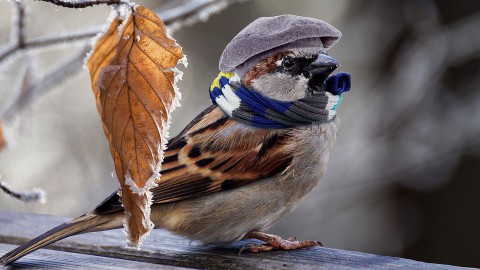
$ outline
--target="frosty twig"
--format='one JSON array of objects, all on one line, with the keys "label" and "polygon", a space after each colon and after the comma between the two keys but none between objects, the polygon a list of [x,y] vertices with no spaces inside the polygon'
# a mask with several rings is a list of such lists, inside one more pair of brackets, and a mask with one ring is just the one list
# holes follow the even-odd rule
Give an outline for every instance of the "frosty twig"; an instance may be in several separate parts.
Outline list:
[{"label": "frosty twig", "polygon": [[14,198],[24,202],[31,203],[37,203],[44,204],[46,201],[46,196],[44,191],[40,189],[34,189],[30,191],[22,191],[16,190],[11,187],[6,183],[5,182],[0,180],[0,190]]},{"label": "frosty twig", "polygon": [[120,0],[92,0],[88,1],[88,0],[79,1],[59,0],[36,0],[39,1],[48,2],[55,5],[68,8],[82,8],[91,7],[95,5],[115,5],[125,3],[127,3]]}]

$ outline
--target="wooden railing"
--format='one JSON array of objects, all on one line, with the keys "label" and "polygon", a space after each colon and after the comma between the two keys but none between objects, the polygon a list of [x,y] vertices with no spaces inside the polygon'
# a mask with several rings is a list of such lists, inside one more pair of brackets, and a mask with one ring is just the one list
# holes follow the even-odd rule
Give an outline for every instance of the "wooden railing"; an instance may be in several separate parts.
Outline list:
[{"label": "wooden railing", "polygon": [[[71,237],[28,255],[14,263],[8,268],[42,269],[46,268],[65,269],[151,269],[179,267],[209,269],[363,269],[462,269],[458,267],[427,263],[399,258],[374,255],[356,252],[317,247],[294,251],[276,251],[260,253],[238,253],[245,241],[223,247],[205,246],[193,243],[162,230],[154,230],[142,247],[142,251],[133,250],[125,248],[125,239],[122,230],[91,233]],[[0,253],[2,254],[53,227],[68,220],[67,218],[46,215],[12,212],[0,212]]]}]

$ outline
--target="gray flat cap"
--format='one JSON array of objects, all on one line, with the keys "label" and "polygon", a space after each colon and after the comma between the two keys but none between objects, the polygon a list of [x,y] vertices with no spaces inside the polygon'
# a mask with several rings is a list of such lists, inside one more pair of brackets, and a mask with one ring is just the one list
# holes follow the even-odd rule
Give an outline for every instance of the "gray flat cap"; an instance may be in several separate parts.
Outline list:
[{"label": "gray flat cap", "polygon": [[243,75],[250,67],[261,59],[279,52],[294,48],[303,49],[312,49],[318,52],[324,52],[338,41],[341,36],[341,32],[329,24],[323,21],[311,18],[292,15],[282,15],[273,17],[262,17],[252,22],[236,35],[229,43],[226,47],[221,56],[219,64],[220,71],[229,72],[237,72]]}]

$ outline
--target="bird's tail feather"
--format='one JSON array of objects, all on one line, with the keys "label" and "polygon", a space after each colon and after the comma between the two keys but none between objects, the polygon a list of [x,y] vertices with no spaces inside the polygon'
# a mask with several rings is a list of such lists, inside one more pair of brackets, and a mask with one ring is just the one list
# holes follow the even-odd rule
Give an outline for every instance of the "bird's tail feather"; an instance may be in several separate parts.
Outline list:
[{"label": "bird's tail feather", "polygon": [[70,236],[87,232],[98,231],[120,227],[122,226],[122,222],[112,222],[112,218],[107,215],[99,215],[91,213],[88,213],[69,222],[60,225],[37,237],[9,252],[0,258],[0,264],[7,265],[28,254],[38,249]]}]

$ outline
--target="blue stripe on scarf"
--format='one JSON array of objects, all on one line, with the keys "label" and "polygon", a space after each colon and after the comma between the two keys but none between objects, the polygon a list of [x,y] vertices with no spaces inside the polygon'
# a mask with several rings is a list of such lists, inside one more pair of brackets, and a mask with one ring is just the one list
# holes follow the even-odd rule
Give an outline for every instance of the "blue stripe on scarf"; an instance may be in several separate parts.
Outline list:
[{"label": "blue stripe on scarf", "polygon": [[221,97],[219,96],[223,96],[223,94],[221,90],[219,88],[215,87],[212,91],[209,91],[211,100],[216,104],[216,98]]},{"label": "blue stripe on scarf", "polygon": [[229,79],[223,76],[219,79],[219,84],[221,88],[222,88],[227,85],[229,84]]},{"label": "blue stripe on scarf", "polygon": [[243,86],[239,86],[235,93],[242,101],[242,103],[248,107],[253,111],[261,115],[261,116],[265,116],[266,110],[269,109],[281,113],[283,113],[288,110],[292,106],[292,102],[277,101],[267,97],[255,91],[252,91]]},{"label": "blue stripe on scarf", "polygon": [[263,117],[265,117],[267,107],[261,100],[255,99],[255,97],[251,95],[251,91],[250,91],[242,86],[235,91],[235,93],[242,101],[242,103],[256,113],[262,116]]},{"label": "blue stripe on scarf", "polygon": [[263,100],[268,106],[270,108],[277,112],[282,113],[283,113],[289,109],[292,105],[292,103],[291,102],[281,101],[274,100],[265,96],[261,95],[260,93],[251,91],[253,95],[257,97],[259,99]]}]

